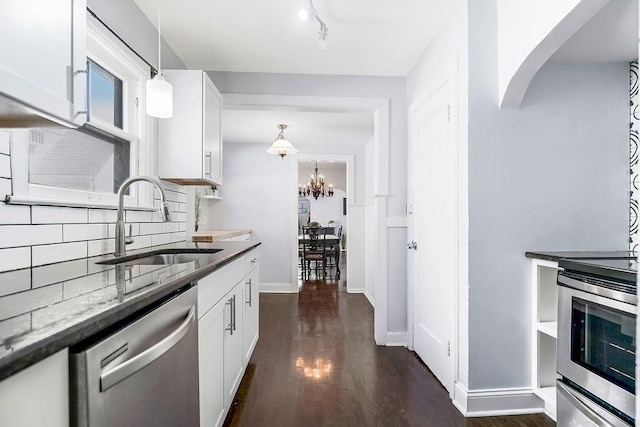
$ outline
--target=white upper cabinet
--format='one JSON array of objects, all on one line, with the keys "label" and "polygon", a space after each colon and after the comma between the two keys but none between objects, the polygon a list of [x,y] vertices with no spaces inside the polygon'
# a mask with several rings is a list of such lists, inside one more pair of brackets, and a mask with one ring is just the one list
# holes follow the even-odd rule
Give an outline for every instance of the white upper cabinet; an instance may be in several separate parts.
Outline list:
[{"label": "white upper cabinet", "polygon": [[158,175],[163,179],[183,185],[199,185],[222,184],[222,136],[221,129],[222,97],[205,72],[198,70],[163,70],[163,76],[173,85],[174,95],[174,113],[172,119],[159,119],[158,158]]},{"label": "white upper cabinet", "polygon": [[0,93],[6,96],[2,98],[0,122],[4,126],[19,126],[25,123],[33,124],[37,114],[74,127],[82,125],[86,120],[86,30],[86,0],[1,0],[2,22],[0,26],[0,39],[3,47],[0,57]]}]

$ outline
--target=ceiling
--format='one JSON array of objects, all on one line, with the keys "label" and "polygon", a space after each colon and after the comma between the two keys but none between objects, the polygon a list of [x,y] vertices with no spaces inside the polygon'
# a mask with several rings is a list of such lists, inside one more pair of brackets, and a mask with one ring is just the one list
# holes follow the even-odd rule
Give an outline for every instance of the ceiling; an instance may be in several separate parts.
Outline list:
[{"label": "ceiling", "polygon": [[601,11],[577,32],[552,56],[551,60],[566,61],[609,62],[623,61],[628,62],[638,58],[638,0],[611,0]]},{"label": "ceiling", "polygon": [[265,144],[265,150],[273,141],[279,132],[277,125],[281,123],[289,125],[283,134],[294,146],[305,145],[349,145],[364,146],[373,138],[374,118],[372,111],[338,110],[312,111],[283,110],[225,109],[223,113],[223,139],[225,143],[260,143]]},{"label": "ceiling", "polygon": [[188,68],[216,71],[391,76],[407,76],[423,52],[452,12],[454,2],[447,0],[405,0],[401,1],[379,0],[313,0],[318,14],[328,26],[327,48],[323,51],[316,46],[320,25],[315,21],[301,22],[298,17],[299,10],[308,5],[308,0],[186,0],[180,1],[134,0],[154,25],[158,20],[158,7],[162,4],[162,35]]}]

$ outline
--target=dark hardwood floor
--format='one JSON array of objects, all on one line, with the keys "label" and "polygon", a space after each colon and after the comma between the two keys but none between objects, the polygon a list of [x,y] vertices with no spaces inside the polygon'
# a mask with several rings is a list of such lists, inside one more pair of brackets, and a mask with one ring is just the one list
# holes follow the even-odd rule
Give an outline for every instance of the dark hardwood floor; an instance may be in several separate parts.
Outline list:
[{"label": "dark hardwood floor", "polygon": [[446,391],[414,353],[405,348],[376,346],[373,337],[373,309],[364,295],[351,295],[346,292],[344,268],[342,280],[311,281],[303,282],[299,294],[260,294],[260,338],[236,397],[236,401],[224,425],[257,427],[288,426],[312,427],[317,426],[474,426],[555,426],[554,422],[544,415],[513,416],[482,418],[464,418],[453,405]]}]

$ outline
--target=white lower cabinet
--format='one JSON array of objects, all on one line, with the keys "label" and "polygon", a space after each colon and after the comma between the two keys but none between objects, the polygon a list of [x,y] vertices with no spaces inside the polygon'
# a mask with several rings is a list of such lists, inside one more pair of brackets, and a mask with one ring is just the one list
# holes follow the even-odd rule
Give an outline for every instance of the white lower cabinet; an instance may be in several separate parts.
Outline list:
[{"label": "white lower cabinet", "polygon": [[225,303],[218,303],[200,319],[198,324],[199,346],[199,370],[200,422],[201,426],[215,426],[222,425],[226,413],[225,408],[225,396],[223,384],[224,378],[223,372],[224,366],[224,352],[222,343],[224,339],[225,315]]},{"label": "white lower cabinet", "polygon": [[256,267],[244,278],[244,321],[243,346],[244,364],[247,365],[253,352],[259,336],[259,286],[259,268],[256,263]]},{"label": "white lower cabinet", "polygon": [[242,379],[249,359],[257,341],[258,333],[258,290],[259,284],[258,267],[258,252],[256,248],[242,257],[201,279],[198,283],[200,398],[200,426],[218,426],[222,425]]},{"label": "white lower cabinet", "polygon": [[240,282],[230,293],[226,295],[223,302],[225,306],[225,327],[224,342],[223,346],[224,350],[224,381],[225,405],[228,407],[232,402],[243,375],[245,366],[243,362],[242,351],[242,337],[244,332],[242,327],[243,313],[242,301],[243,297],[243,288]]},{"label": "white lower cabinet", "polygon": [[0,382],[0,410],[1,418],[0,425],[16,427],[46,426],[57,427],[67,427],[70,421],[69,414],[69,370],[68,349],[64,349]]}]

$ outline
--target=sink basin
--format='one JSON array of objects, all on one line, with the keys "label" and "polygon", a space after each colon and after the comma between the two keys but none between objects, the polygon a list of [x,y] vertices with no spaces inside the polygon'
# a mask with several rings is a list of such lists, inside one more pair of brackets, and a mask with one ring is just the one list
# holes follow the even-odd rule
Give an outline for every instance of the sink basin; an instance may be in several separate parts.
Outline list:
[{"label": "sink basin", "polygon": [[159,252],[148,255],[143,253],[135,257],[127,257],[126,261],[121,259],[126,257],[123,257],[99,262],[96,264],[117,265],[162,265],[179,264],[200,261],[206,264],[213,260],[212,255],[217,252],[221,251],[223,249],[214,249],[206,252]]}]

